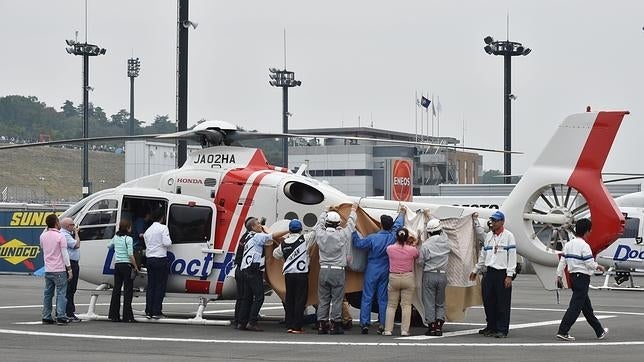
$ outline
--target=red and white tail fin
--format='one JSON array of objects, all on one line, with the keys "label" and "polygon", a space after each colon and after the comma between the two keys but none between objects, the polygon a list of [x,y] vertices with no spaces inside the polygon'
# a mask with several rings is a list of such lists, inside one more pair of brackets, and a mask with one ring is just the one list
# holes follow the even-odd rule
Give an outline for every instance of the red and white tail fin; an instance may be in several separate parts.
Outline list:
[{"label": "red and white tail fin", "polygon": [[515,234],[519,253],[531,261],[538,276],[546,289],[554,289],[555,274],[559,256],[556,250],[571,237],[571,233],[575,220],[589,211],[593,221],[593,226],[589,239],[594,255],[609,246],[622,232],[625,219],[603,184],[601,177],[601,172],[609,152],[626,111],[610,111],[612,112],[584,113],[572,115],[564,120],[544,149],[533,166],[529,169],[516,186],[502,207],[506,215],[506,226]]}]

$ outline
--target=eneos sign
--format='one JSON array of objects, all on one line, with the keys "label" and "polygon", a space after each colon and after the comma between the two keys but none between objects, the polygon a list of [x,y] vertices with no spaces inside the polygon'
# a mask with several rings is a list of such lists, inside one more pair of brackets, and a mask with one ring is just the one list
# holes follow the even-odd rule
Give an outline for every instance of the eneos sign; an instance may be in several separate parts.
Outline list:
[{"label": "eneos sign", "polygon": [[399,201],[411,201],[413,192],[412,175],[412,166],[410,161],[406,160],[394,160],[393,164],[392,181],[392,199]]}]

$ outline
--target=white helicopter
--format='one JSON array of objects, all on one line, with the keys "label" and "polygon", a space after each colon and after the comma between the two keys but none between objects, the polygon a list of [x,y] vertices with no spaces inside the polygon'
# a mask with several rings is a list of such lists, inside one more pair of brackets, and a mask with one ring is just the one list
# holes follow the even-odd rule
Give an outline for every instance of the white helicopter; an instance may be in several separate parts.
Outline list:
[{"label": "white helicopter", "polygon": [[[81,279],[106,289],[113,280],[113,252],[106,249],[106,243],[115,233],[119,220],[138,216],[145,209],[164,209],[173,242],[169,252],[170,270],[167,287],[167,293],[194,293],[202,297],[198,318],[208,300],[236,298],[234,278],[228,277],[233,267],[233,256],[244,227],[244,220],[251,215],[265,217],[269,226],[281,220],[299,218],[307,229],[315,225],[318,215],[330,206],[357,201],[364,212],[376,220],[381,213],[396,214],[400,201],[366,199],[346,195],[328,184],[307,176],[303,172],[291,173],[285,168],[270,166],[260,149],[229,146],[234,141],[247,138],[274,137],[308,137],[303,135],[245,133],[226,123],[203,122],[190,130],[158,137],[190,139],[200,142],[204,148],[193,152],[181,168],[144,177],[91,195],[69,208],[61,217],[71,217],[79,227],[83,256],[80,261]],[[555,272],[559,257],[557,251],[540,241],[539,234],[544,228],[556,226],[563,233],[568,231],[579,214],[588,211],[592,215],[594,226],[589,240],[594,254],[604,250],[621,234],[624,226],[624,217],[602,184],[601,171],[626,111],[576,113],[565,119],[532,167],[527,172],[501,207],[506,216],[506,227],[515,234],[519,254],[531,262],[545,289],[555,289]],[[430,209],[431,213],[440,217],[462,217],[477,212],[484,220],[495,210],[487,208],[472,208],[408,202],[409,209]],[[581,194],[588,203],[571,211],[568,206]],[[547,210],[536,208],[537,201],[544,198],[544,193],[550,193]],[[360,292],[361,283],[348,280],[347,292]],[[144,278],[137,278],[135,286],[144,287]],[[349,273],[349,279],[362,277],[359,273]],[[370,139],[355,137],[339,137],[361,141]],[[14,145],[0,148],[26,147]]]}]

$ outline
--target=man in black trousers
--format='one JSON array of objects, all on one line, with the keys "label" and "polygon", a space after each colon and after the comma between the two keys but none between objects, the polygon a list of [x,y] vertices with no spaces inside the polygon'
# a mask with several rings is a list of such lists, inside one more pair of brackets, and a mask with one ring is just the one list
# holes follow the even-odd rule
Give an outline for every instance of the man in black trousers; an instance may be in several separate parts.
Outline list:
[{"label": "man in black trousers", "polygon": [[567,266],[569,277],[569,284],[573,292],[569,306],[560,324],[556,338],[566,341],[573,341],[576,339],[569,334],[569,330],[582,312],[587,321],[593,329],[598,339],[604,339],[609,331],[608,328],[604,328],[594,314],[591,302],[588,293],[590,281],[590,277],[594,270],[605,271],[604,267],[600,265],[595,261],[590,247],[586,240],[591,230],[592,224],[590,220],[586,218],[582,218],[576,222],[575,229],[575,238],[564,245],[557,270],[557,286],[563,285],[564,270]]}]

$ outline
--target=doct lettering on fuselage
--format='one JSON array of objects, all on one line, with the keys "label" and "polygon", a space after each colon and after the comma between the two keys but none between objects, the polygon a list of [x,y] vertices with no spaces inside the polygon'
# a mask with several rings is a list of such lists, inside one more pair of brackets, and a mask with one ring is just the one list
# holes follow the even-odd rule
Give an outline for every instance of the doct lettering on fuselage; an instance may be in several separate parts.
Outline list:
[{"label": "doct lettering on fuselage", "polygon": [[234,154],[225,153],[227,154],[208,154],[204,155],[202,154],[197,156],[193,162],[193,164],[210,164],[211,168],[217,167],[221,167],[222,164],[236,164],[235,158]]},{"label": "doct lettering on fuselage", "polygon": [[629,259],[637,259],[644,260],[644,250],[639,250],[633,249],[627,245],[620,244],[617,248],[614,255],[613,260],[618,261],[626,261]]}]

